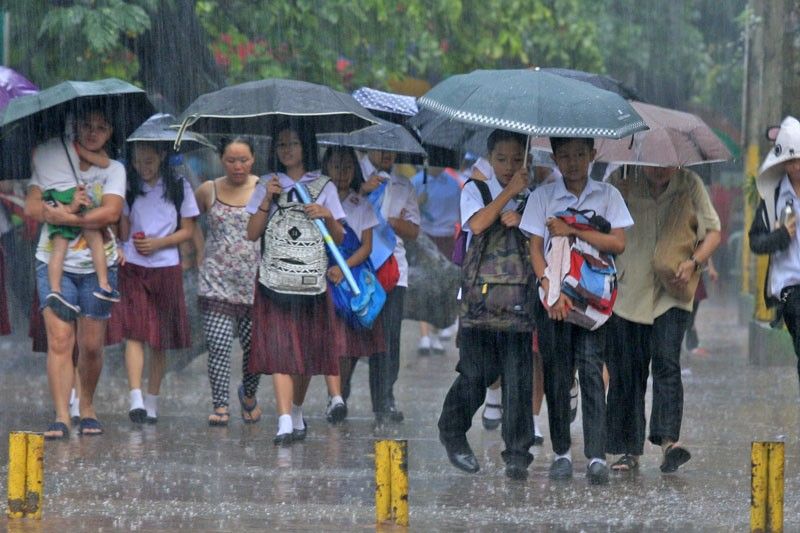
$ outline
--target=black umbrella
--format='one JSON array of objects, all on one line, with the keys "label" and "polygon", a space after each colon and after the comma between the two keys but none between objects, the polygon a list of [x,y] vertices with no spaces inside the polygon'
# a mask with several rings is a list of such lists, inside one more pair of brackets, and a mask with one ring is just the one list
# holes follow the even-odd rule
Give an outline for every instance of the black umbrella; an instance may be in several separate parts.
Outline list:
[{"label": "black umbrella", "polygon": [[181,126],[177,143],[179,144],[182,133],[186,128],[206,133],[249,134],[270,134],[278,121],[287,117],[296,117],[309,122],[310,128],[317,133],[339,133],[353,131],[375,124],[379,121],[365,109],[351,96],[326,86],[296,80],[282,79],[266,79],[240,84],[202,95],[195,100],[180,116]]},{"label": "black umbrella", "polygon": [[[117,149],[123,146],[126,137],[155,111],[145,91],[119,79],[111,78],[97,81],[66,81],[37,93],[12,99],[4,110],[0,131],[0,149],[2,153],[2,167],[0,171],[0,179],[28,179],[30,175],[30,150],[44,140],[64,134],[67,116],[77,114],[83,109],[101,109],[113,126],[112,146]],[[116,157],[112,149],[109,157]]]},{"label": "black umbrella", "polygon": [[413,164],[422,164],[427,155],[425,150],[410,132],[403,126],[386,121],[381,121],[380,123],[366,128],[349,133],[333,134],[318,134],[318,144],[329,146],[344,146],[364,151],[369,150],[379,150],[396,152],[399,156],[398,161]]}]

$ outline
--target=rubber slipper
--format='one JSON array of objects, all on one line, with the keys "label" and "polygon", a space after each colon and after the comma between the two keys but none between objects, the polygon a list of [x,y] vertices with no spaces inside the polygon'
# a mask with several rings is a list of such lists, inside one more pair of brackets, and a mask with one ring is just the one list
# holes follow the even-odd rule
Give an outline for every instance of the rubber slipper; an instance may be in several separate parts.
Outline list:
[{"label": "rubber slipper", "polygon": [[70,434],[70,430],[66,424],[62,422],[57,421],[52,423],[47,427],[46,432],[53,432],[60,431],[62,434],[58,436],[54,435],[44,435],[45,440],[57,440],[68,439]]},{"label": "rubber slipper", "polygon": [[661,472],[666,473],[676,472],[679,467],[687,462],[691,459],[691,455],[689,451],[684,448],[678,443],[673,443],[667,447],[664,453],[664,460],[660,467]]},{"label": "rubber slipper", "polygon": [[[212,412],[209,416],[208,422],[209,426],[218,427],[223,427],[227,426],[229,421],[230,415],[228,412]],[[217,419],[213,419],[210,417],[217,417]]]},{"label": "rubber slipper", "polygon": [[104,432],[103,428],[101,424],[97,419],[93,418],[81,418],[79,425],[79,434],[83,436],[93,436],[102,435]]},{"label": "rubber slipper", "polygon": [[610,467],[612,471],[621,473],[628,472],[638,469],[639,463],[635,456],[627,454],[621,457],[620,459],[613,463]]},{"label": "rubber slipper", "polygon": [[[252,405],[248,407],[245,402],[245,396],[244,385],[240,385],[238,389],[238,397],[240,405],[242,412],[242,416],[244,423],[248,424],[252,424],[258,422],[262,416],[260,414],[257,418],[252,418],[252,412],[255,410],[258,405],[257,399],[252,399],[254,400]],[[249,414],[251,418],[245,418],[245,413]]]}]

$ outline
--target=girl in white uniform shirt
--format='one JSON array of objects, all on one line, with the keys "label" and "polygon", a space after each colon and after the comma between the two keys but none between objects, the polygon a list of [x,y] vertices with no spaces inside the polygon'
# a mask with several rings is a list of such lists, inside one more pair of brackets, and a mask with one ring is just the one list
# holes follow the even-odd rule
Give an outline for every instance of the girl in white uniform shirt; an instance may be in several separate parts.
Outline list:
[{"label": "girl in white uniform shirt", "polygon": [[[199,211],[189,180],[175,175],[167,160],[167,152],[154,143],[139,142],[133,145],[132,167],[128,169],[128,190],[120,225],[120,237],[123,242],[125,262],[119,272],[119,284],[123,300],[115,306],[109,328],[109,340],[125,339],[125,359],[130,390],[129,418],[135,423],[156,422],[158,394],[166,363],[165,349],[189,348],[191,341],[183,288],[182,270],[178,249],[179,244],[191,238]],[[142,397],[142,378],[146,345],[150,348],[148,392]]]},{"label": "girl in white uniform shirt", "polygon": [[[330,177],[337,187],[339,197],[346,215],[346,223],[360,242],[360,246],[352,250],[357,245],[346,246],[351,253],[347,259],[348,266],[354,267],[369,259],[372,248],[372,229],[378,225],[378,220],[370,202],[358,193],[363,180],[354,149],[342,147],[331,147],[324,154],[322,166],[323,172]],[[371,329],[357,330],[347,327],[346,332],[347,343],[346,356],[340,360],[340,376],[326,376],[330,400],[325,414],[329,422],[335,423],[344,419],[348,413],[346,404],[350,391],[350,379],[359,357],[386,353],[382,320],[377,319]],[[373,412],[379,411],[383,394],[370,381]],[[334,284],[345,283],[341,269],[335,265],[328,270],[328,278]]]},{"label": "girl in white uniform shirt", "polygon": [[[287,445],[306,437],[306,425],[302,415],[302,405],[312,375],[339,375],[339,358],[344,355],[345,346],[344,323],[336,314],[328,290],[321,297],[303,296],[285,304],[274,300],[256,283],[253,311],[253,333],[250,372],[272,374],[279,418],[277,435],[274,439],[275,445]],[[247,229],[248,239],[258,241],[267,229],[270,215],[277,209],[273,197],[291,189],[295,183],[312,183],[322,176],[318,169],[316,135],[301,123],[287,122],[276,128],[272,137],[271,165],[277,172],[265,177],[256,188],[246,209],[251,215]],[[338,244],[344,240],[344,229],[341,222],[345,217],[334,183],[327,183],[313,204],[305,206],[306,216],[323,220],[334,241]]]}]

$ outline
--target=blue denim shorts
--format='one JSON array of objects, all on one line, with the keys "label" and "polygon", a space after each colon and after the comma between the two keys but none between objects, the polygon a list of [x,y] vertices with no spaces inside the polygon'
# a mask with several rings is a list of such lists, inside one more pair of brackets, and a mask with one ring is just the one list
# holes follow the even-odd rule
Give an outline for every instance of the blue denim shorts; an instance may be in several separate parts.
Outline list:
[{"label": "blue denim shorts", "polygon": [[[100,289],[96,273],[82,274],[76,274],[63,271],[61,293],[67,301],[80,307],[81,311],[80,315],[100,320],[105,320],[110,318],[113,303],[96,297],[93,293]],[[40,304],[40,310],[45,307],[47,295],[51,292],[48,279],[47,264],[37,260],[36,267],[37,290]],[[118,266],[108,267],[109,282],[112,288],[117,288],[117,278]]]}]

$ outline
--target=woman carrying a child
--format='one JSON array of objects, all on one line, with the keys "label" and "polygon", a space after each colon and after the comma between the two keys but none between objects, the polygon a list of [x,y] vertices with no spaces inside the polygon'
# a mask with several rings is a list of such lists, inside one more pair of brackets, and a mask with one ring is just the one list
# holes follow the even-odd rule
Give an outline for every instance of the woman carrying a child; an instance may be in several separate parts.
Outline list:
[{"label": "woman carrying a child", "polygon": [[[55,137],[34,149],[31,178],[25,208],[25,214],[45,223],[36,251],[37,289],[45,323],[48,343],[47,371],[51,395],[55,410],[55,421],[46,429],[45,438],[52,439],[68,438],[70,432],[69,397],[73,381],[72,351],[76,341],[79,349],[78,368],[80,376],[80,435],[97,435],[104,432],[93,407],[93,396],[101,371],[107,321],[110,316],[111,300],[115,297],[117,252],[115,240],[109,228],[119,220],[125,196],[126,176],[123,165],[108,158],[105,150],[113,132],[109,119],[102,110],[83,108],[76,117],[76,143]],[[64,269],[57,292],[51,285],[49,263],[53,260],[53,252],[58,250],[58,239],[68,236],[51,238],[50,226],[74,227],[78,230],[74,236],[69,236],[62,263],[53,266]],[[91,230],[101,233],[103,255],[107,272],[107,286],[102,288],[86,233],[91,234]],[[75,190],[70,202],[45,201],[45,191],[65,191],[73,186]]]}]

